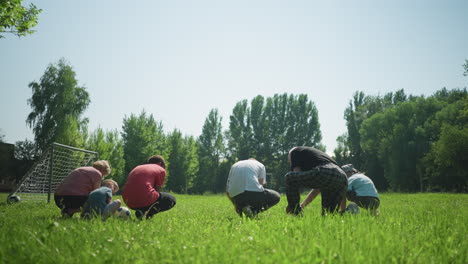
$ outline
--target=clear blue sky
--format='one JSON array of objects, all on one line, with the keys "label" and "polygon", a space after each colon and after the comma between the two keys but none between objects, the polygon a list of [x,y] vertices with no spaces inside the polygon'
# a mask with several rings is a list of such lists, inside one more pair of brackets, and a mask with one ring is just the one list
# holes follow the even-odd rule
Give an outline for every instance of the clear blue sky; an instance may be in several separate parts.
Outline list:
[{"label": "clear blue sky", "polygon": [[380,95],[403,88],[407,94],[430,95],[442,88],[465,88],[468,83],[468,77],[464,77],[462,65],[468,57],[468,1],[374,1],[276,1],[268,0],[204,1],[137,1],[95,0],[67,1],[31,1],[43,9],[35,34],[21,38],[10,35],[0,41],[0,129],[8,143],[33,138],[32,131],[25,122],[30,110],[26,100],[31,97],[30,82],[39,80],[48,65],[64,57],[75,70],[79,84],[86,87],[92,102],[85,114],[90,120],[90,132],[99,127],[121,131],[123,117],[138,114],[144,109],[163,124],[167,132],[177,128],[187,135],[199,136],[205,119],[211,109],[217,108],[223,118],[223,129],[227,129],[230,114],[235,104],[244,99],[250,100],[258,94],[268,97],[278,93],[305,93],[317,105],[323,140],[330,154],[336,146],[336,138],[346,131],[343,113],[355,91],[359,90],[371,95]]}]

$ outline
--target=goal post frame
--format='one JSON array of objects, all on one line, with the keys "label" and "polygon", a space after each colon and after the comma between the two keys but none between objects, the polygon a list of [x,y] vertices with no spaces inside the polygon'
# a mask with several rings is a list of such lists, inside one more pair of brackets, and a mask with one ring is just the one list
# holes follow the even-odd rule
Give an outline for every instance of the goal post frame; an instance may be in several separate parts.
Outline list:
[{"label": "goal post frame", "polygon": [[[46,150],[37,161],[35,161],[31,168],[23,175],[18,183],[15,187],[7,197],[7,201],[10,202],[10,197],[16,194],[26,193],[33,195],[34,192],[29,193],[20,191],[21,187],[26,183],[26,181],[32,177],[35,171],[39,166],[43,166],[47,163],[45,170],[42,171],[44,177],[42,179],[47,181],[47,203],[50,203],[52,193],[56,188],[52,189],[53,181],[55,174],[54,166],[56,158],[58,148],[62,148],[71,151],[84,153],[86,155],[90,155],[83,158],[80,162],[82,166],[86,166],[99,159],[99,153],[94,151],[87,150],[74,147],[58,143],[53,142]],[[45,194],[45,192],[39,192],[36,194]],[[68,173],[75,168],[68,168],[70,171],[66,173]],[[63,175],[62,179],[68,175]],[[46,161],[47,157],[50,161]]]}]

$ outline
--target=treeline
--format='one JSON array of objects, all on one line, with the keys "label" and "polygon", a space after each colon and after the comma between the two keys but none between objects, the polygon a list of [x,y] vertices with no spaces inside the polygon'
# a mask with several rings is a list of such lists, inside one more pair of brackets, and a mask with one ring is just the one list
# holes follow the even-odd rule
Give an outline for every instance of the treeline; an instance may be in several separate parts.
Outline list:
[{"label": "treeline", "polygon": [[227,178],[230,168],[236,161],[253,157],[263,162],[267,167],[270,174],[269,183],[272,188],[278,189],[283,185],[282,178],[288,168],[287,159],[288,150],[294,145],[311,145],[320,147],[321,134],[319,128],[317,109],[306,95],[294,95],[282,94],[267,98],[260,96],[255,97],[250,103],[246,100],[237,103],[230,117],[229,128],[225,131],[222,126],[222,119],[217,109],[212,109],[206,118],[202,128],[202,134],[197,138],[184,135],[177,129],[167,134],[164,133],[163,124],[155,120],[152,114],[148,114],[144,111],[138,115],[132,114],[128,117],[124,118],[121,135],[121,142],[108,140],[105,138],[115,138],[115,131],[107,134],[101,130],[92,134],[90,144],[84,145],[89,149],[99,151],[104,158],[105,153],[111,153],[103,146],[120,145],[122,150],[117,152],[112,147],[114,153],[123,153],[121,158],[115,158],[110,154],[108,160],[115,166],[121,167],[123,162],[124,171],[115,176],[122,184],[129,171],[137,165],[142,164],[151,155],[157,153],[163,155],[167,160],[168,179],[166,185],[166,189],[176,192],[189,193],[224,192]]},{"label": "treeline", "polygon": [[[168,174],[165,189],[179,193],[224,192],[229,169],[236,161],[253,157],[265,164],[268,175],[268,187],[279,190],[283,187],[283,176],[288,170],[287,153],[291,147],[302,145],[312,146],[324,150],[318,117],[318,110],[306,94],[277,94],[271,97],[257,96],[250,100],[245,99],[235,105],[229,117],[229,127],[222,128],[222,119],[217,109],[212,109],[205,120],[199,137],[183,134],[178,128],[168,133],[164,131],[163,124],[144,110],[138,114],[131,114],[123,119],[121,131],[114,130],[106,131],[100,128],[92,132],[87,129],[88,119],[82,116],[91,101],[85,87],[79,86],[72,67],[62,58],[58,63],[49,65],[39,82],[31,81],[32,96],[27,103],[33,108],[26,121],[35,134],[34,142],[27,140],[16,143],[16,157],[24,160],[37,158],[41,151],[54,142],[97,151],[102,159],[108,160],[112,167],[111,176],[121,184],[125,183],[128,172],[155,153],[166,157]],[[362,92],[356,92],[344,113],[348,132],[337,138],[338,146],[334,151],[335,157],[340,165],[351,163],[373,179],[379,190],[412,191],[453,191],[464,192],[468,190],[468,101],[466,89],[448,90],[444,88],[429,97],[406,95],[403,90],[381,96],[366,95]]]},{"label": "treeline", "polygon": [[444,88],[429,97],[406,95],[403,90],[381,96],[367,96],[362,92],[356,92],[344,114],[347,126],[347,133],[338,138],[338,147],[334,151],[337,161],[341,163],[352,163],[358,168],[370,175],[380,190],[411,191],[447,191],[464,192],[468,191],[468,100],[466,88],[450,90]]}]

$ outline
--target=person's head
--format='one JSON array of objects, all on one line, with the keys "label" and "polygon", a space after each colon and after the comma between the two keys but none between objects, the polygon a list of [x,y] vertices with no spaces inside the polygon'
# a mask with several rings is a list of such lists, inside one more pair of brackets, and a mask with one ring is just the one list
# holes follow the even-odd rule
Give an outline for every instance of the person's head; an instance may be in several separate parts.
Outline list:
[{"label": "person's head", "polygon": [[104,177],[110,174],[111,170],[109,163],[105,160],[100,160],[93,163],[93,167],[101,172],[103,176]]},{"label": "person's head", "polygon": [[341,167],[343,171],[347,174],[347,177],[349,177],[354,174],[358,172],[353,166],[352,164],[346,164]]},{"label": "person's head", "polygon": [[294,148],[291,148],[288,154],[288,162],[291,166],[292,161],[291,160],[292,151],[293,153],[297,147],[292,147]]},{"label": "person's head", "polygon": [[119,189],[119,187],[118,183],[111,179],[107,179],[102,182],[102,186],[103,186],[107,187],[111,189],[113,194],[115,194]]},{"label": "person's head", "polygon": [[148,159],[147,163],[152,164],[157,164],[161,166],[163,168],[165,168],[166,167],[164,158],[162,156],[158,155],[154,155],[152,156]]},{"label": "person's head", "polygon": [[293,171],[302,171],[304,168],[304,164],[307,164],[307,156],[305,152],[303,147],[294,147],[289,151],[288,156],[288,162],[290,166],[290,170]]}]

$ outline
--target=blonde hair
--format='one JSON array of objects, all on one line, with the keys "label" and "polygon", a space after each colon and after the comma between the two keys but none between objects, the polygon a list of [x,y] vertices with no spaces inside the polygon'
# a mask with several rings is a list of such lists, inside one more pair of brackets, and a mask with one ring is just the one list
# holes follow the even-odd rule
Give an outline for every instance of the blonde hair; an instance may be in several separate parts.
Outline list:
[{"label": "blonde hair", "polygon": [[98,170],[103,174],[103,177],[109,175],[111,171],[111,169],[109,163],[105,160],[100,160],[93,163],[93,167]]},{"label": "blonde hair", "polygon": [[112,187],[113,193],[115,193],[119,190],[119,186],[118,183],[111,179],[105,179],[102,183],[102,184],[100,185],[105,186],[111,185]]}]

